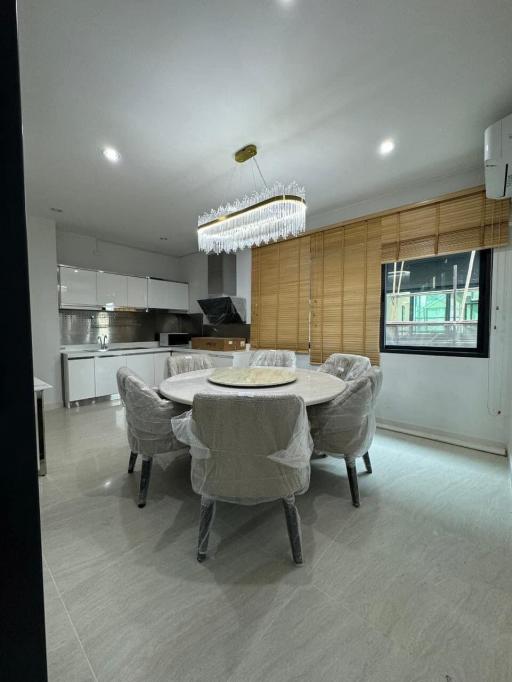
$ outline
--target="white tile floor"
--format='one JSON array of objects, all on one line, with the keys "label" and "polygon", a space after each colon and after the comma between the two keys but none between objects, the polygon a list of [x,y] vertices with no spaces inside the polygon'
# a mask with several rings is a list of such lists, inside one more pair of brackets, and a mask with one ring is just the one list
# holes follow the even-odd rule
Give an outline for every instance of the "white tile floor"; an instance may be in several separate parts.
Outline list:
[{"label": "white tile floor", "polygon": [[297,501],[302,518],[305,565],[297,569],[291,561],[283,514],[279,503],[250,508],[219,504],[208,560],[202,566],[195,561],[198,499],[190,489],[188,460],[185,456],[164,469],[155,464],[146,508],[140,511],[135,504],[139,470],[128,476],[123,409],[115,402],[47,413],[48,476],[40,480],[43,536],[48,653],[50,682],[186,682],[281,682],[292,680],[335,682],[509,682],[512,678],[512,502],[506,459],[383,431],[378,433],[371,452],[374,475],[360,475],[361,509],[352,508],[344,463],[331,459],[314,461],[311,489]]}]

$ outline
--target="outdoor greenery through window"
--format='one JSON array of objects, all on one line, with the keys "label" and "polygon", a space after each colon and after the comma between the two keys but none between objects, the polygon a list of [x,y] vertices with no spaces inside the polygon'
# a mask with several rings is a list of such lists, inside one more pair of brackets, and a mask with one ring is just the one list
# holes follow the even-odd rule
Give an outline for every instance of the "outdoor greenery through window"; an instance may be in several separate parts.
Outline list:
[{"label": "outdoor greenery through window", "polygon": [[490,260],[490,250],[467,252],[408,261],[401,261],[383,265],[383,311],[382,350],[482,355],[487,355]]}]

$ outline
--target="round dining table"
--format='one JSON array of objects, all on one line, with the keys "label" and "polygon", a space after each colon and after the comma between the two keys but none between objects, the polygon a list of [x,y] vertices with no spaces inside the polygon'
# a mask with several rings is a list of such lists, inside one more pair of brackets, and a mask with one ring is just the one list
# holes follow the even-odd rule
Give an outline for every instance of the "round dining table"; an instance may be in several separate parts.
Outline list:
[{"label": "round dining table", "polygon": [[216,369],[209,369],[187,372],[167,378],[159,386],[159,392],[165,397],[173,401],[191,406],[197,393],[219,395],[288,395],[292,394],[302,397],[307,406],[328,402],[345,390],[346,382],[332,375],[322,372],[297,368],[295,371],[297,376],[296,381],[282,385],[257,388],[253,386],[242,387],[224,386],[211,383],[208,378]]}]

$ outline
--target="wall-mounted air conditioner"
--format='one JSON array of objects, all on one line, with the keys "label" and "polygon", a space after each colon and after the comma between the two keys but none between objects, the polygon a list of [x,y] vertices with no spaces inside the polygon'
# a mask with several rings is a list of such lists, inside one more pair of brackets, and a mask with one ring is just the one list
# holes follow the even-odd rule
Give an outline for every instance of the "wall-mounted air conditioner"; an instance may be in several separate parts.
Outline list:
[{"label": "wall-mounted air conditioner", "polygon": [[495,199],[501,199],[512,196],[512,113],[506,117],[490,126],[486,129],[484,138],[485,180],[487,197]]}]

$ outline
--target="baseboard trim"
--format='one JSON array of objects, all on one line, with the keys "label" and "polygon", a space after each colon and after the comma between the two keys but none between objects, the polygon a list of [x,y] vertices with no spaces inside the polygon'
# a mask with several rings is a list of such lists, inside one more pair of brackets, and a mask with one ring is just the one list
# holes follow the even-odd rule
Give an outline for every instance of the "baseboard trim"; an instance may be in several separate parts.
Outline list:
[{"label": "baseboard trim", "polygon": [[382,429],[402,433],[435,441],[459,446],[502,456],[507,456],[506,447],[499,443],[490,441],[480,440],[446,432],[434,430],[425,430],[414,425],[405,424],[391,421],[377,419],[377,426]]}]

